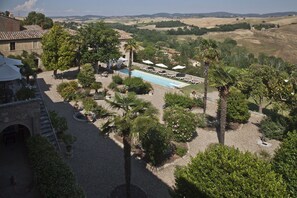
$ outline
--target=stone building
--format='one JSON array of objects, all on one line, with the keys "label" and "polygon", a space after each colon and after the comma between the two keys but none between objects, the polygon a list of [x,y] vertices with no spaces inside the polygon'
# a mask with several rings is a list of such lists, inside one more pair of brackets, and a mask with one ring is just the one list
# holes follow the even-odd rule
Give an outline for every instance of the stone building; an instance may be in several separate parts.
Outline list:
[{"label": "stone building", "polygon": [[5,16],[0,15],[0,30],[1,32],[16,31],[20,31],[21,29],[21,22],[19,20]]},{"label": "stone building", "polygon": [[[120,49],[119,50],[122,55],[122,57],[127,59],[128,60],[127,63],[129,60],[129,52],[127,52],[124,50],[124,46],[130,38],[131,39],[132,39],[131,34],[121,30],[115,29],[119,34],[120,36],[119,41],[120,39],[120,47],[119,45]],[[132,63],[133,61],[133,55],[132,57]]]},{"label": "stone building", "polygon": [[40,26],[34,25],[30,25],[21,27],[20,21],[9,17],[1,16],[0,17],[0,51],[4,56],[13,55],[21,55],[24,50],[30,53],[37,53],[36,62],[39,67],[43,66],[40,59],[42,52],[42,47],[41,42],[42,36],[48,31],[42,29]]}]

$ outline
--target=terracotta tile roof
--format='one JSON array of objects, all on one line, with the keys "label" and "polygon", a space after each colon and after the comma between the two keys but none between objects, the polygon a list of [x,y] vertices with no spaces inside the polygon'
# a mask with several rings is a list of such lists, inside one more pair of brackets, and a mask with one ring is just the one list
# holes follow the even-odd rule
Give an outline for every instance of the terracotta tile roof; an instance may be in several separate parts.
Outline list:
[{"label": "terracotta tile roof", "polygon": [[23,30],[25,31],[8,32],[0,32],[0,40],[18,40],[27,39],[38,38],[42,38],[42,36],[48,31],[44,30]]},{"label": "terracotta tile roof", "polygon": [[42,28],[40,26],[36,25],[25,25],[22,27],[26,30],[42,30]]},{"label": "terracotta tile roof", "polygon": [[131,34],[122,30],[117,29],[113,29],[119,33],[120,37],[119,39],[121,40],[125,40],[132,39],[132,38]]}]

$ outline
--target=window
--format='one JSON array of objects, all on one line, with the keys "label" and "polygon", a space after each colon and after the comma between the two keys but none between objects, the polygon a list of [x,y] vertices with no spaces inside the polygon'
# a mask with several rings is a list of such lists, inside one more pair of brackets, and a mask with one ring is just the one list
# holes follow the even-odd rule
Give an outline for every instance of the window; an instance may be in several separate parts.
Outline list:
[{"label": "window", "polygon": [[15,50],[15,42],[10,42],[10,49],[11,51]]}]

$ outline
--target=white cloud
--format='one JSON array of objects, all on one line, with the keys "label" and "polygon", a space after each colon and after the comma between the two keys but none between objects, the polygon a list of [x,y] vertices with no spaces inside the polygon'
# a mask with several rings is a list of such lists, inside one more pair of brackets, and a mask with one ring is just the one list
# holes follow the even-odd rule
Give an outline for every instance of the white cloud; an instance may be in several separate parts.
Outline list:
[{"label": "white cloud", "polygon": [[35,4],[36,4],[37,0],[29,0],[27,1],[26,1],[22,4],[18,5],[13,9],[16,11],[25,11],[38,10],[38,8],[34,8]]}]

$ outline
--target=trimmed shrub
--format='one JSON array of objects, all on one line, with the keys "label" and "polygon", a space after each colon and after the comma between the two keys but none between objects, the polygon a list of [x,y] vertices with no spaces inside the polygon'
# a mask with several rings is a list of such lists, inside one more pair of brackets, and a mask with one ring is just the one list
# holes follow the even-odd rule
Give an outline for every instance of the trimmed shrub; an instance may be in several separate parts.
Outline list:
[{"label": "trimmed shrub", "polygon": [[247,101],[245,97],[242,93],[238,92],[231,92],[228,97],[227,100],[227,121],[228,123],[232,122],[239,123],[245,123],[249,120],[250,116],[250,111],[249,113],[248,105]]},{"label": "trimmed shrub", "polygon": [[282,140],[284,137],[286,129],[284,126],[277,121],[275,122],[269,117],[265,118],[260,122],[260,132],[266,137],[270,139]]},{"label": "trimmed shrub", "polygon": [[248,152],[244,153],[241,152],[237,149],[217,144],[209,147],[205,152],[201,152],[196,155],[186,167],[176,169],[175,174],[175,187],[173,196],[178,198],[207,197],[212,197],[216,198],[223,197],[288,197],[286,190],[286,186],[281,177],[273,171],[271,165]]},{"label": "trimmed shrub", "polygon": [[90,88],[95,90],[96,94],[98,91],[98,89],[102,88],[102,83],[100,82],[94,82],[92,83]]},{"label": "trimmed shrub", "polygon": [[61,134],[65,132],[68,128],[68,126],[66,118],[58,115],[58,113],[54,111],[49,111],[49,113],[50,119],[54,129],[55,129],[57,134],[59,135],[57,136],[61,136]]},{"label": "trimmed shrub", "polygon": [[62,96],[64,100],[69,101],[75,99],[77,90],[78,90],[78,83],[75,81],[69,81],[71,82],[66,82],[60,83],[57,87],[57,92]]},{"label": "trimmed shrub", "polygon": [[25,100],[30,99],[35,97],[35,95],[34,90],[30,89],[31,88],[22,87],[21,89],[16,92],[16,98],[19,100]]},{"label": "trimmed shrub", "polygon": [[297,131],[293,131],[293,132],[288,133],[288,137],[284,139],[284,140],[280,147],[276,152],[272,163],[275,171],[276,172],[282,175],[284,181],[286,182],[287,186],[287,190],[289,194],[293,197],[296,197],[297,193]]},{"label": "trimmed shrub", "polygon": [[185,142],[191,140],[192,138],[196,133],[197,121],[194,113],[188,111],[181,107],[175,106],[176,107],[167,108],[164,112],[163,119],[168,127],[172,130],[174,139],[178,142]]},{"label": "trimmed shrub", "polygon": [[195,106],[195,103],[193,99],[192,99],[188,96],[175,93],[166,93],[164,98],[165,102],[165,106],[167,107],[180,106],[178,107],[188,108],[190,109]]},{"label": "trimmed shrub", "polygon": [[86,99],[85,97],[82,101],[82,105],[83,103],[84,108],[87,113],[95,110],[98,105],[94,99],[87,97]]},{"label": "trimmed shrub", "polygon": [[117,83],[115,84],[122,85],[123,83],[123,78],[118,75],[114,75],[113,77],[112,75],[112,82]]},{"label": "trimmed shrub", "polygon": [[146,158],[155,166],[161,165],[164,160],[171,155],[170,142],[170,134],[164,126],[160,124],[157,125],[157,126],[149,128],[147,132],[146,132],[141,140],[142,144],[142,146],[144,149],[146,154]]},{"label": "trimmed shrub", "polygon": [[76,183],[75,178],[71,170],[56,151],[52,145],[44,138],[39,136],[35,136],[28,139],[27,143],[29,159],[34,173],[34,178],[40,192],[44,197],[53,198],[59,197],[62,198],[66,198],[70,197],[75,198],[84,198],[85,196],[82,190]]},{"label": "trimmed shrub", "polygon": [[178,156],[183,157],[185,154],[186,156],[187,150],[187,148],[181,147],[183,146],[176,145],[176,149],[175,152]]},{"label": "trimmed shrub", "polygon": [[207,119],[205,115],[203,114],[198,114],[196,118],[197,120],[197,126],[201,128],[206,128],[207,126]]},{"label": "trimmed shrub", "polygon": [[135,77],[131,77],[133,78],[126,78],[124,81],[124,85],[126,85],[128,89],[129,92],[135,92],[137,94],[147,94],[152,88],[151,84],[144,82],[141,78]]},{"label": "trimmed shrub", "polygon": [[91,64],[84,64],[80,72],[77,77],[78,81],[82,86],[83,87],[90,87],[91,85],[95,80],[94,68],[93,68]]}]

